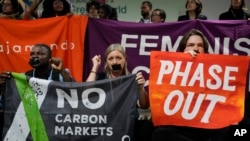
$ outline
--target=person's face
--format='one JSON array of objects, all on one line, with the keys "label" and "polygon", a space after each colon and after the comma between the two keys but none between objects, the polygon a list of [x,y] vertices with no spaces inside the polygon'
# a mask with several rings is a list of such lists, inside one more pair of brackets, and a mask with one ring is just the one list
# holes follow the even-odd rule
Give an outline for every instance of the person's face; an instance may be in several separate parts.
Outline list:
[{"label": "person's face", "polygon": [[187,11],[195,11],[195,10],[197,7],[197,5],[194,0],[188,0],[187,7]]},{"label": "person's face", "polygon": [[[126,59],[123,54],[119,51],[117,50],[113,50],[115,51],[110,52],[107,57],[107,60],[106,61],[108,66],[110,70],[112,70],[112,72],[120,72],[123,71],[126,61]],[[117,65],[120,64],[121,68],[121,70],[118,70],[114,71],[112,68],[112,65]]]},{"label": "person's face", "polygon": [[236,9],[240,8],[242,1],[243,0],[231,0],[232,7]]},{"label": "person's face", "polygon": [[192,50],[193,50],[198,53],[205,53],[204,48],[204,44],[202,38],[198,35],[191,35],[187,41],[186,46],[184,50],[184,52],[186,52]]},{"label": "person's face", "polygon": [[13,14],[14,10],[12,5],[11,0],[5,0],[3,3],[2,7],[2,11],[3,13],[8,15],[9,14]]},{"label": "person's face", "polygon": [[63,11],[64,8],[63,3],[61,0],[55,0],[53,3],[53,7],[54,11],[59,12]]},{"label": "person's face", "polygon": [[89,8],[89,15],[93,16],[94,18],[97,14],[98,16],[98,11],[96,7],[93,5]]},{"label": "person's face", "polygon": [[46,51],[46,48],[38,46],[34,46],[31,51],[30,54],[30,60],[34,60],[35,58],[38,59],[38,62],[33,64],[29,64],[34,68],[38,68],[45,67],[48,65],[50,65],[50,61],[51,57],[50,59],[47,49]]},{"label": "person's face", "polygon": [[163,20],[160,16],[160,11],[153,11],[151,17],[152,23],[159,23],[163,22]]},{"label": "person's face", "polygon": [[98,11],[99,18],[103,19],[104,17],[105,19],[105,13],[103,9],[101,7]]},{"label": "person's face", "polygon": [[146,4],[142,4],[141,7],[141,15],[144,16],[150,15],[151,9],[148,5],[149,4],[144,3]]}]

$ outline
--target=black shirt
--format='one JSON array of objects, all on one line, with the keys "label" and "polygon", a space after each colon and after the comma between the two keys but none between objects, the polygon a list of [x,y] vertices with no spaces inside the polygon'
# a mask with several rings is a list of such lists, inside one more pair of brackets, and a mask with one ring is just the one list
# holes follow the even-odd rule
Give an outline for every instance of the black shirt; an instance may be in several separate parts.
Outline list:
[{"label": "black shirt", "polygon": [[[181,15],[183,16],[179,16],[177,21],[181,21],[190,20],[189,15]],[[195,18],[198,19],[203,20],[207,20],[207,17],[204,15],[199,15]]]},{"label": "black shirt", "polygon": [[246,19],[250,18],[250,14],[247,13],[241,9],[231,9],[231,7],[228,11],[221,14],[220,13],[219,20],[248,20]]}]

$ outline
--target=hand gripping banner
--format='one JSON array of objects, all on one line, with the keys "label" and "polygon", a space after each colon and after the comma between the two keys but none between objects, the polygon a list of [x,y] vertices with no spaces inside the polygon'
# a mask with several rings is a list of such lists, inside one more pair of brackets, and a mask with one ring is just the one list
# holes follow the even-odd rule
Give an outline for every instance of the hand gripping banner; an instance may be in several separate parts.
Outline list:
[{"label": "hand gripping banner", "polygon": [[6,86],[5,101],[6,105],[3,138],[4,141],[26,141],[50,141],[61,140],[74,141],[78,140],[97,141],[113,141],[132,140],[136,115],[137,85],[135,81],[135,75],[124,76],[114,79],[109,79],[92,82],[84,82],[80,83],[74,82],[58,82],[34,78],[27,78],[24,74],[12,73],[12,78],[6,82]]},{"label": "hand gripping banner", "polygon": [[155,126],[166,125],[186,126],[211,129],[220,128],[235,124],[242,120],[244,113],[244,101],[247,90],[246,86],[246,82],[248,79],[247,75],[249,66],[249,56],[220,55],[208,54],[200,54],[194,58],[189,54],[183,53],[151,51],[150,70],[151,70],[149,83],[150,103],[153,122]]}]

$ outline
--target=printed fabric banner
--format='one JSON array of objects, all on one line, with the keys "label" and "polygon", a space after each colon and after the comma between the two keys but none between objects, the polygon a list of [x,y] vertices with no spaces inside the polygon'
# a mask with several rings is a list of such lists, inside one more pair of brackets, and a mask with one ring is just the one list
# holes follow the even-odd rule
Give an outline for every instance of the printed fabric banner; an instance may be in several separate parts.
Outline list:
[{"label": "printed fabric banner", "polygon": [[[102,59],[104,59],[104,52],[109,45],[115,43],[119,43],[123,45],[126,50],[128,61],[128,68],[133,74],[139,71],[143,72],[147,81],[151,73],[149,68],[150,56],[150,51],[164,51],[175,52],[179,51],[179,43],[185,33],[194,28],[202,31],[207,38],[210,44],[209,49],[209,54],[229,54],[250,56],[250,21],[245,20],[239,21],[200,20],[196,20],[175,22],[170,22],[155,24],[147,24],[132,22],[115,21],[102,19],[92,19],[94,18],[88,20],[88,29],[86,34],[85,47],[87,53],[85,56],[85,72],[84,76],[86,79],[92,67],[91,57],[98,54],[102,55]],[[145,85],[148,86],[148,80]]]},{"label": "printed fabric banner", "polygon": [[4,71],[21,72],[25,72],[31,69],[31,67],[28,62],[29,60],[30,51],[34,44],[41,43],[46,44],[51,47],[53,56],[62,58],[64,63],[65,68],[69,69],[71,74],[77,82],[82,82],[84,50],[84,46],[85,32],[87,26],[88,18],[87,16],[81,16],[73,15],[71,16],[63,16],[52,18],[47,19],[25,20],[18,20],[0,19],[0,59],[1,57],[0,66],[0,72]]},{"label": "printed fabric banner", "polygon": [[16,73],[12,73],[13,78],[7,81],[5,104],[6,102],[6,107],[4,115],[5,120],[4,124],[3,141],[53,141],[57,140],[70,141],[84,140],[89,141],[119,141],[132,140],[136,115],[137,86],[135,80],[135,75],[124,76],[114,79],[108,79],[92,82],[83,82],[79,83],[73,82],[58,82],[34,78],[26,78],[25,74]]},{"label": "printed fabric banner", "polygon": [[163,52],[157,51],[152,51],[150,59],[150,71],[151,69],[149,88],[152,119],[155,126],[164,125],[173,125],[186,126],[211,129],[224,127],[233,124],[235,124],[242,120],[244,113],[244,102],[246,91],[246,83],[250,57],[246,56],[220,55],[204,54],[200,54],[194,59],[190,54],[184,53]]}]

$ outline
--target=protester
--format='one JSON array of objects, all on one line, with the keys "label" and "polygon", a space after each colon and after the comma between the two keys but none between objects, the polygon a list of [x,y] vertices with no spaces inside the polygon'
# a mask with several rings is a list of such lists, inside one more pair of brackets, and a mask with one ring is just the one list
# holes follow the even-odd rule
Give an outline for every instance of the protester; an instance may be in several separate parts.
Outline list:
[{"label": "protester", "polygon": [[1,4],[2,5],[1,8],[0,18],[13,19],[27,19],[29,16],[29,10],[30,10],[28,6],[22,1],[24,0],[3,0]]},{"label": "protester", "polygon": [[[49,46],[45,44],[35,44],[30,53],[30,57],[29,62],[30,66],[34,69],[29,70],[25,73],[27,76],[50,80],[66,82],[70,82],[74,81],[73,77],[71,77],[70,73],[64,68],[63,61],[59,58],[52,57],[52,52]],[[0,102],[4,102],[2,100],[4,97],[4,88],[6,80],[10,78],[12,73],[8,71],[4,71],[0,73],[0,95],[1,97]],[[4,103],[0,103],[1,107],[0,112],[0,129],[1,127],[0,132],[2,134],[3,123],[3,119]]]},{"label": "protester", "polygon": [[141,23],[151,23],[151,18],[152,4],[150,1],[143,1],[141,4],[141,16],[142,16],[139,21]]},{"label": "protester", "polygon": [[88,15],[90,17],[95,18],[99,18],[98,13],[98,11],[100,4],[101,3],[95,0],[92,0],[86,3],[86,11],[87,11],[86,15]]},{"label": "protester", "polygon": [[[104,79],[108,79],[115,78],[121,76],[130,74],[130,73],[127,67],[127,57],[124,48],[119,44],[112,44],[106,49],[105,54],[105,61],[104,72],[100,73],[97,73],[100,65],[101,63],[101,56],[99,55],[95,55],[92,59],[93,65],[92,70],[89,75],[87,79],[87,81],[92,81]],[[137,104],[139,104],[137,106],[143,109],[147,109],[149,106],[149,100],[148,95],[145,89],[144,88],[145,80],[141,72],[138,72],[136,75],[136,79],[138,84],[139,92],[138,100]]]},{"label": "protester", "polygon": [[[59,58],[52,57],[52,52],[49,46],[45,44],[35,44],[30,53],[30,57],[29,62],[30,65],[33,69],[26,71],[25,73],[27,76],[50,80],[65,82],[70,82],[74,81],[69,72],[69,71],[64,68],[63,61]],[[0,84],[2,87],[0,88],[4,88],[3,86],[5,83],[6,79],[9,79],[11,76],[11,72],[7,71],[4,71],[0,73]]]},{"label": "protester", "polygon": [[117,20],[118,20],[118,15],[116,9],[111,6],[108,4],[101,4],[99,7],[98,12],[99,18],[102,19]]},{"label": "protester", "polygon": [[[127,67],[127,57],[124,48],[119,44],[112,44],[106,49],[105,54],[105,59],[104,72],[98,73],[97,74],[100,64],[101,66],[101,57],[100,55],[96,55],[92,58],[93,66],[91,71],[87,79],[87,81],[92,81],[105,79],[109,79],[119,77],[121,76],[130,74],[130,73]],[[141,72],[136,73],[136,79],[138,86],[138,92],[139,90],[137,105],[138,108],[147,109],[149,108],[149,99],[147,91],[144,88],[145,80]],[[138,120],[139,116],[139,113],[136,113],[138,116],[137,115],[135,126],[137,125]],[[135,132],[137,129],[137,127],[135,127]],[[148,135],[143,135],[146,136]]]},{"label": "protester", "polygon": [[177,21],[192,20],[199,19],[203,20],[207,20],[207,17],[206,16],[201,14],[202,10],[202,2],[199,0],[187,0],[185,6],[186,10],[186,14],[184,15],[179,16]]},{"label": "protester", "polygon": [[[152,140],[155,141],[227,141],[227,139],[229,131],[229,127],[219,128],[221,129],[211,129],[199,128],[183,126],[166,125],[164,126],[157,126],[152,136]],[[207,40],[203,33],[196,29],[193,29],[185,34],[180,42],[179,46],[179,50],[182,52],[188,53],[195,57],[200,53],[208,53],[208,47],[209,45]]]},{"label": "protester", "polygon": [[[31,6],[30,7],[31,15],[35,18],[48,18],[60,16],[72,15],[71,10],[71,6],[69,2],[67,0],[34,0]],[[41,11],[37,9],[39,5],[42,1],[43,1],[43,6],[42,11]]]},{"label": "protester", "polygon": [[[49,46],[45,44],[35,44],[30,53],[30,57],[29,62],[30,65],[33,69],[26,71],[25,74],[29,76],[38,78],[43,79],[58,81],[66,82],[70,82],[74,81],[69,72],[69,71],[64,68],[63,61],[59,58],[52,57],[52,52]],[[11,72],[7,71],[4,71],[0,73],[0,85],[4,85],[6,80],[7,79],[11,77]]]},{"label": "protester", "polygon": [[164,23],[166,19],[166,14],[164,10],[160,9],[156,8],[158,9],[154,9],[151,15],[152,24],[153,23]]},{"label": "protester", "polygon": [[231,0],[231,4],[228,11],[223,13],[219,15],[219,20],[246,20],[250,18],[250,14],[246,12],[247,8],[246,5],[245,0]]}]

